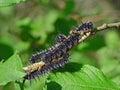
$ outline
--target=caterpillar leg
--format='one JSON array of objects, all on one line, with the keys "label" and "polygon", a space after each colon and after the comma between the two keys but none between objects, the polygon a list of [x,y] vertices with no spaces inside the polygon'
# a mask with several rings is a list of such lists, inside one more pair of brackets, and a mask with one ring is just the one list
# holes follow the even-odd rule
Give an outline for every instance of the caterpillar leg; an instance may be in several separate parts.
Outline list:
[{"label": "caterpillar leg", "polygon": [[58,43],[63,42],[66,38],[66,36],[62,34],[60,34],[56,36],[55,42]]}]

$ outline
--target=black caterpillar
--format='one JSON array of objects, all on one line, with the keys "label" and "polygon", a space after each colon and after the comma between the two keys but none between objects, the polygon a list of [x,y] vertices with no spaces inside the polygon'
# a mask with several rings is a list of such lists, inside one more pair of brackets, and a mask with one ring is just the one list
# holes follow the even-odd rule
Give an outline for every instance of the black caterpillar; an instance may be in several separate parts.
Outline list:
[{"label": "black caterpillar", "polygon": [[39,68],[31,72],[29,72],[25,77],[24,75],[24,79],[28,79],[28,80],[36,78],[34,77],[39,77],[39,75],[41,75],[45,73],[47,73],[47,72],[62,66],[66,63],[68,62],[68,54],[64,54],[63,57],[59,58],[59,60],[55,62],[51,62],[51,63],[45,65],[39,69]]},{"label": "black caterpillar", "polygon": [[91,22],[87,22],[85,23],[84,23],[78,26],[78,28],[77,26],[75,30],[70,33],[68,37],[64,36],[66,35],[59,34],[56,38],[55,43],[56,41],[56,44],[49,48],[41,52],[36,53],[31,56],[30,61],[31,65],[32,63],[36,63],[34,62],[39,59],[44,62],[47,63],[47,62],[51,62],[51,61],[55,59],[53,58],[58,58],[60,57],[65,53],[71,49],[74,45],[78,43],[81,38],[82,40],[82,37],[88,33],[84,32],[85,31],[89,30],[91,32],[92,29],[93,31],[93,23]]},{"label": "black caterpillar", "polygon": [[57,42],[54,45],[47,49],[43,51],[32,55],[30,59],[30,63],[32,64],[36,63],[39,58],[42,62],[43,62],[45,63],[46,64],[41,67],[31,71],[30,70],[26,76],[24,76],[24,79],[28,79],[29,80],[34,78],[38,76],[54,69],[64,65],[64,64],[68,62],[69,54],[68,56],[68,51],[75,45],[80,41],[82,41],[91,34],[92,34],[93,30],[94,30],[93,27],[93,23],[91,22],[85,22],[87,23],[83,23],[79,25],[77,25],[79,26],[74,29],[76,30],[72,30],[68,36],[69,37],[63,36],[65,35],[60,34],[57,36],[55,41]]}]

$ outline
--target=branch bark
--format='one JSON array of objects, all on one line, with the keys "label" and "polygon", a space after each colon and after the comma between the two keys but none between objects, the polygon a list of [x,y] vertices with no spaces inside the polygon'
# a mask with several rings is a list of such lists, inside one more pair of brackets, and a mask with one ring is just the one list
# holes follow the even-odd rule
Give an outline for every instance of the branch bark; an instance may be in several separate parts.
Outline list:
[{"label": "branch bark", "polygon": [[120,22],[118,22],[116,23],[104,24],[94,29],[97,31],[101,31],[109,28],[120,28]]}]

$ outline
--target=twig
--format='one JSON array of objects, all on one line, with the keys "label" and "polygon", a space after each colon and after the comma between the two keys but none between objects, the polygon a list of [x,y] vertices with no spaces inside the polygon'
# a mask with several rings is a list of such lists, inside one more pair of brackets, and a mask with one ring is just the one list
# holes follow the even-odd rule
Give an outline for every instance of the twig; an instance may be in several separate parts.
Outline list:
[{"label": "twig", "polygon": [[[104,24],[95,28],[94,27],[95,31],[93,31],[94,34],[98,32],[99,31],[100,31],[110,28],[120,28],[120,22],[115,23],[105,24]],[[46,65],[45,64],[45,63],[41,61],[42,62],[38,62],[28,66],[24,67],[23,66],[24,71],[28,72],[33,69],[38,68],[40,66]],[[88,36],[85,35],[79,42],[82,42],[91,36],[91,34],[86,35]],[[92,35],[93,35],[93,34],[92,33]],[[36,66],[37,66],[37,67],[36,68]]]},{"label": "twig", "polygon": [[40,62],[38,62],[25,67],[23,67],[24,71],[29,72],[38,68],[41,69],[39,68],[45,65],[46,64],[42,61]]},{"label": "twig", "polygon": [[110,28],[120,28],[120,22],[115,23],[105,24],[104,24],[94,29],[96,29],[96,31],[100,31]]}]

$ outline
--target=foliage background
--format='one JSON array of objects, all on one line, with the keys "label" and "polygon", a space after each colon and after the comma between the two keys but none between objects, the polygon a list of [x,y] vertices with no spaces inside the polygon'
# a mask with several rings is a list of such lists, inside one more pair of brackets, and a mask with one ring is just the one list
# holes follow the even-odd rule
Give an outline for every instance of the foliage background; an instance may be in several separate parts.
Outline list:
[{"label": "foliage background", "polygon": [[[82,22],[89,21],[93,21],[95,26],[98,26],[103,24],[104,23],[116,22],[120,21],[120,2],[119,0],[113,1],[115,0],[99,0],[101,1],[95,0],[27,0],[27,1],[17,4],[13,6],[5,7],[0,8],[0,58],[1,62],[2,60],[6,61],[17,51],[18,55],[19,54],[22,61],[23,66],[25,66],[29,64],[28,60],[32,53],[35,53],[36,51],[40,51],[49,47],[54,43],[56,35],[60,34],[61,33],[67,35],[72,28],[73,30],[73,26],[77,26],[82,20]],[[104,74],[118,85],[120,85],[120,54],[119,56],[120,50],[120,32],[115,29],[108,30],[104,31],[103,31],[95,35],[74,47],[70,52],[70,64],[64,66],[66,67],[61,68],[57,71],[53,71],[56,72],[63,72],[62,70],[68,69],[65,71],[71,71],[72,70],[77,72],[82,66],[83,65],[88,64],[96,67],[100,69]],[[33,89],[37,90],[43,87],[44,86],[47,75],[46,76],[42,78],[40,82],[35,82],[33,79],[33,83],[30,87],[29,82],[25,85],[26,89],[27,90],[33,90]],[[14,82],[10,82],[5,85],[0,87],[0,90],[18,90],[18,85],[13,83]],[[52,84],[47,84],[45,85],[49,85],[43,88],[49,87]],[[76,69],[72,68],[74,67],[78,68]],[[52,89],[47,89],[50,90],[54,90]],[[41,85],[40,87],[38,86]]]}]

